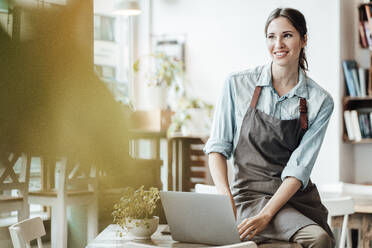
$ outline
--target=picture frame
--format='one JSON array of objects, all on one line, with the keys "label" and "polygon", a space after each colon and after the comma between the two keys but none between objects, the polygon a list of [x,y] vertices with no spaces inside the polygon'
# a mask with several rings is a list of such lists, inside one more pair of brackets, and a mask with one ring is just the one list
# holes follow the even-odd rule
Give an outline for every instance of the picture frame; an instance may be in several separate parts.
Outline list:
[{"label": "picture frame", "polygon": [[185,71],[185,45],[186,35],[181,35],[183,34],[178,35],[164,34],[165,35],[161,35],[153,36],[154,52],[157,53],[163,53],[168,56],[172,57],[182,62],[184,68],[183,68]]}]

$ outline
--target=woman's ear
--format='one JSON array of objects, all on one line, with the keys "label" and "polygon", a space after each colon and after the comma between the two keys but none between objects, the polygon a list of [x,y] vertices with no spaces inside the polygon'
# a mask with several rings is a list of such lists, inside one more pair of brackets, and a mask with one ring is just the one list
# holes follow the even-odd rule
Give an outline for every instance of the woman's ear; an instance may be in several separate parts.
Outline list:
[{"label": "woman's ear", "polygon": [[307,44],[307,38],[308,38],[307,34],[305,34],[303,39],[302,42],[302,48],[304,48]]}]

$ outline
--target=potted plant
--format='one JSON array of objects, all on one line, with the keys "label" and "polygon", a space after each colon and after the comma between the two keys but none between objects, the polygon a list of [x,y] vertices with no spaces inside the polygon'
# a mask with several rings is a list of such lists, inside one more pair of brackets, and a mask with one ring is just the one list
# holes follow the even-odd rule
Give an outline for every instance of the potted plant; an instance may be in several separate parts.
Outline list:
[{"label": "potted plant", "polygon": [[154,209],[155,211],[157,201],[160,199],[160,194],[158,189],[152,187],[148,190],[144,190],[144,186],[142,186],[136,190],[132,188],[128,187],[124,189],[121,197],[119,203],[114,205],[114,210],[112,214],[114,219],[114,224],[119,224],[122,229],[131,236],[137,239],[150,239],[151,235],[156,231],[159,223],[159,217],[153,215]]}]

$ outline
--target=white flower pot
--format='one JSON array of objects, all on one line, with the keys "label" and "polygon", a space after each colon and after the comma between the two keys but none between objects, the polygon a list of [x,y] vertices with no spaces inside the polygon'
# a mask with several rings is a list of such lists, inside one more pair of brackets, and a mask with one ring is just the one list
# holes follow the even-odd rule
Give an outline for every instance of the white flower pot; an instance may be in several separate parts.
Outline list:
[{"label": "white flower pot", "polygon": [[131,221],[127,221],[126,224],[126,228],[128,232],[129,235],[136,239],[150,239],[152,234],[156,232],[159,222],[159,216],[155,216],[151,219],[132,219]]},{"label": "white flower pot", "polygon": [[167,109],[168,88],[164,85],[159,85],[161,86],[148,86],[147,89],[146,99],[147,104],[146,108],[149,109]]}]

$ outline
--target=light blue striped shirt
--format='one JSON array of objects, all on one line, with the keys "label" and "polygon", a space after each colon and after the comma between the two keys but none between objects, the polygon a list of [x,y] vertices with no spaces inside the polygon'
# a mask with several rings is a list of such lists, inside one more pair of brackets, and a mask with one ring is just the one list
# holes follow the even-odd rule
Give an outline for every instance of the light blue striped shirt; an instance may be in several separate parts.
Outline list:
[{"label": "light blue striped shirt", "polygon": [[299,73],[299,80],[296,86],[286,94],[280,97],[272,86],[271,67],[271,62],[265,65],[235,73],[230,74],[227,78],[224,84],[222,93],[216,107],[210,138],[204,148],[204,152],[208,154],[212,152],[222,153],[228,160],[233,155],[237,145],[244,116],[249,106],[256,85],[263,86],[261,92],[257,105],[257,109],[267,114],[283,120],[299,118],[299,97],[305,98],[307,102],[308,116],[308,128],[299,145],[293,152],[281,175],[282,180],[290,176],[299,179],[302,183],[302,190],[306,188],[313,167],[321,146],[334,106],[333,100],[329,93],[307,76],[304,73],[300,68]]}]

